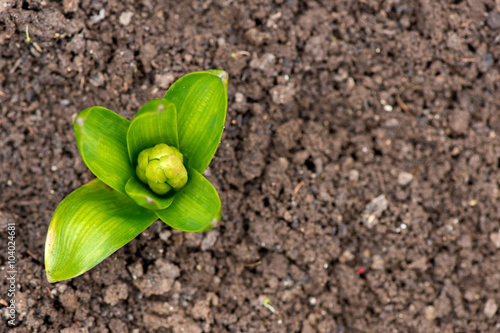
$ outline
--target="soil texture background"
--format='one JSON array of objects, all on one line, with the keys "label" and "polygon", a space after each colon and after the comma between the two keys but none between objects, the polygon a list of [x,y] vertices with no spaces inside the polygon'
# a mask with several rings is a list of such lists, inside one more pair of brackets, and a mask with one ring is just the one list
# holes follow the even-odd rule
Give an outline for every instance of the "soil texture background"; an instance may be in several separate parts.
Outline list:
[{"label": "soil texture background", "polygon": [[[500,2],[481,0],[418,1],[404,0],[256,0],[242,1],[220,0],[186,1],[16,0],[0,2],[0,279],[0,332],[172,332],[176,333],[227,332],[498,332],[500,295]],[[72,280],[51,284],[45,278],[43,251],[47,229],[55,208],[66,195],[94,178],[78,154],[71,122],[77,112],[94,105],[102,105],[130,119],[147,100],[161,98],[172,82],[188,72],[213,68],[225,69],[229,74],[229,105],[225,131],[217,153],[205,175],[218,188],[222,203],[222,221],[216,230],[197,234],[178,232],[159,221],[94,269]],[[8,222],[16,222],[17,327],[7,327],[7,230]],[[275,313],[263,305],[267,298]],[[32,41],[26,43],[26,25]]]}]

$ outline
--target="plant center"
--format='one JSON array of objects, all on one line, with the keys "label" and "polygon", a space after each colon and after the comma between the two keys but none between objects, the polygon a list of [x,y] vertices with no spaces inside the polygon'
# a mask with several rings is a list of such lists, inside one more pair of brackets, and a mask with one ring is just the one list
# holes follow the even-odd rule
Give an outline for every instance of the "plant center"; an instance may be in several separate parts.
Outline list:
[{"label": "plant center", "polygon": [[138,157],[138,164],[136,168],[136,173],[139,179],[150,187],[153,192],[160,195],[164,195],[172,189],[176,191],[181,189],[186,183],[188,179],[187,171],[183,163],[183,156],[177,148],[162,143],[150,148],[141,151]]}]

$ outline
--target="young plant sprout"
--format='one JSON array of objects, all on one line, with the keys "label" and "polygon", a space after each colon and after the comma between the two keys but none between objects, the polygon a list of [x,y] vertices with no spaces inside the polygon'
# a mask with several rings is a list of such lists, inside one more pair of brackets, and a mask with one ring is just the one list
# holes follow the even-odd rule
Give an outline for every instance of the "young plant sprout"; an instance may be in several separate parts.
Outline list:
[{"label": "young plant sprout", "polygon": [[187,74],[173,84],[162,99],[154,99],[145,104],[130,121],[103,107],[95,106],[80,112],[74,120],[74,128],[77,145],[84,162],[97,178],[74,191],[62,201],[56,209],[48,230],[45,248],[45,264],[48,282],[55,282],[79,276],[129,242],[159,218],[171,227],[188,232],[199,232],[214,228],[221,219],[221,206],[220,199],[214,187],[203,175],[214,155],[221,138],[226,115],[228,74],[220,69]]}]

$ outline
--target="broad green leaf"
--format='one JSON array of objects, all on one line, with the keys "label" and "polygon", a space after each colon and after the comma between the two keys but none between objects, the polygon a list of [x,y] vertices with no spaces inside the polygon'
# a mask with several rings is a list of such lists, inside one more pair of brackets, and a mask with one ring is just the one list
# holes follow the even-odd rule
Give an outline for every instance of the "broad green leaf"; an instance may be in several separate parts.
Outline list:
[{"label": "broad green leaf", "polygon": [[221,203],[217,192],[211,183],[202,175],[194,169],[188,167],[188,181],[185,187],[177,192],[171,205],[167,208],[163,210],[157,210],[156,213],[160,219],[170,226],[176,229],[189,232],[196,232],[208,230],[213,228],[217,225],[221,218]]},{"label": "broad green leaf", "polygon": [[50,283],[75,277],[84,273],[129,242],[154,222],[157,218],[154,212],[138,206],[131,199],[107,186],[100,180],[96,179],[74,191],[60,203],[55,212],[49,227],[45,247],[45,264],[47,277]]},{"label": "broad green leaf", "polygon": [[112,111],[102,107],[96,106],[86,109],[78,114],[73,123],[77,145],[81,155],[85,163],[95,176],[108,185],[121,193],[125,193],[125,185],[134,172],[129,159],[126,141],[127,139],[127,132],[130,122]]},{"label": "broad green leaf", "polygon": [[164,143],[170,146],[179,147],[177,131],[177,114],[175,105],[172,103],[163,99],[156,99],[148,102],[138,111],[138,115],[133,119],[127,133],[127,144],[130,160],[134,166],[136,163],[137,157],[142,150],[152,147],[160,143]]},{"label": "broad green leaf", "polygon": [[169,207],[174,199],[175,193],[172,189],[173,194],[167,193],[168,196],[162,196],[158,195],[152,191],[143,183],[135,176],[134,176],[129,179],[126,185],[125,189],[130,198],[134,200],[139,206],[149,209],[156,210],[161,210]]},{"label": "broad green leaf", "polygon": [[172,85],[163,98],[174,103],[177,110],[177,125],[180,149],[184,156],[186,166],[190,166],[202,174],[210,163],[220,142],[225,121],[227,105],[227,73],[220,70],[213,70],[202,72],[196,72],[183,76]]}]

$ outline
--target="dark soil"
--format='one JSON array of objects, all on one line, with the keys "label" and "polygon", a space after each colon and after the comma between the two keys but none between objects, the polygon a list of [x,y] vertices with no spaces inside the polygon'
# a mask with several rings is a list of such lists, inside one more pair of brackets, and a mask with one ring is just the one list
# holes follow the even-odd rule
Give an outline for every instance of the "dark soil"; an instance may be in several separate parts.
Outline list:
[{"label": "dark soil", "polygon": [[[17,325],[11,332],[304,332],[496,332],[500,330],[500,208],[500,2],[481,0],[432,1],[392,0],[333,1],[265,0],[238,1],[220,0],[186,1],[14,0],[0,2],[0,269],[7,272],[7,222],[16,222],[17,278]],[[43,251],[46,232],[55,207],[67,194],[94,178],[78,154],[72,128],[72,116],[91,105],[103,105],[130,119],[142,104],[153,98],[161,98],[171,82],[188,72],[212,68],[226,69],[230,75],[228,116],[223,140],[206,175],[219,191],[223,206],[222,221],[217,230],[198,234],[181,233],[159,222],[89,272],[72,280],[49,285],[45,277]],[[6,331],[8,281],[2,278],[0,332]],[[24,41],[27,24],[32,42]],[[267,297],[275,313],[263,305]]]}]

